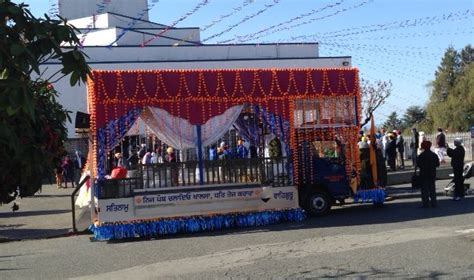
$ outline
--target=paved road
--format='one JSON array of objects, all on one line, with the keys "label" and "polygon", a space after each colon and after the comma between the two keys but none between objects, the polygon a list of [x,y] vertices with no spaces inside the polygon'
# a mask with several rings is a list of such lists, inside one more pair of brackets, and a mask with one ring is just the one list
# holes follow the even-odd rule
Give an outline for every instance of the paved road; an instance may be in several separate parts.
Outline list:
[{"label": "paved road", "polygon": [[474,197],[470,196],[459,203],[440,196],[439,208],[421,209],[419,198],[389,201],[384,208],[374,208],[368,205],[350,205],[334,209],[328,217],[312,218],[297,224],[284,224],[248,230],[236,230],[177,236],[160,239],[110,243],[89,241],[89,235],[60,238],[0,243],[0,279],[23,279],[27,278],[52,279],[82,277],[86,279],[208,279],[222,278],[255,279],[312,277],[385,278],[406,278],[417,277],[458,279],[464,277],[474,279]]},{"label": "paved road", "polygon": [[[11,204],[7,205],[0,205],[0,241],[32,239],[47,238],[62,236],[66,235],[70,232],[72,227],[71,216],[71,207],[70,196],[72,192],[72,188],[66,189],[58,189],[52,185],[43,185],[43,192],[32,197],[17,200],[20,210],[14,213],[11,210]],[[419,194],[413,193],[409,185],[395,185],[387,187],[386,191],[391,196],[398,198],[403,198],[416,196]],[[389,174],[389,179],[393,181],[406,182],[410,180],[411,176],[411,171],[400,171]],[[438,182],[438,190],[440,193],[448,181],[444,180]],[[87,219],[83,219],[81,225],[78,221],[78,227],[86,229],[88,225]],[[438,173],[442,177],[447,174],[449,174],[448,170],[440,168]],[[82,210],[76,207],[76,217],[79,218],[79,214]]]}]

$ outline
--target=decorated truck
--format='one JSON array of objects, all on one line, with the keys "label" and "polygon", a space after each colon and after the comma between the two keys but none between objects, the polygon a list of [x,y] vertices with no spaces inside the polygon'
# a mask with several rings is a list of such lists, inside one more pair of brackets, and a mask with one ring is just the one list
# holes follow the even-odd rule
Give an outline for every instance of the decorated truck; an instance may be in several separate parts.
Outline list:
[{"label": "decorated truck", "polygon": [[[207,231],[236,227],[248,227],[303,220],[306,215],[325,215],[334,203],[353,196],[360,200],[377,202],[383,200],[384,195],[381,189],[360,189],[360,167],[357,140],[359,128],[360,99],[358,71],[352,68],[304,68],[296,69],[141,70],[130,71],[120,70],[113,71],[94,70],[88,85],[88,107],[91,119],[90,137],[92,146],[90,153],[91,189],[93,224],[90,228],[97,240],[104,240],[156,236],[181,232]],[[127,168],[126,176],[114,176],[113,156],[117,151],[122,161],[119,168]],[[133,140],[140,131],[139,127],[144,127],[148,136],[141,143]],[[141,150],[136,154],[137,145]]]}]

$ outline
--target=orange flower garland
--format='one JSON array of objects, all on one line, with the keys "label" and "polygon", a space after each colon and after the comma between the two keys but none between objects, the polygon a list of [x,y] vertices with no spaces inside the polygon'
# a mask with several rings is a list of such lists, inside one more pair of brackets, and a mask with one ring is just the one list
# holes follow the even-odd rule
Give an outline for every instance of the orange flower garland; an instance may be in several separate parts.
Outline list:
[{"label": "orange flower garland", "polygon": [[[103,70],[92,70],[94,81],[88,82],[88,93],[89,111],[91,115],[91,129],[94,138],[95,131],[109,121],[118,118],[128,110],[151,106],[156,106],[167,110],[173,115],[188,119],[194,124],[202,124],[215,115],[221,114],[228,108],[237,104],[250,104],[257,105],[288,120],[290,124],[289,144],[292,151],[296,184],[298,179],[296,175],[307,167],[300,163],[295,152],[302,140],[321,139],[333,140],[337,138],[343,139],[346,144],[345,154],[346,158],[346,172],[350,176],[354,167],[359,171],[360,165],[358,158],[357,139],[359,120],[347,126],[335,128],[333,125],[348,117],[347,111],[356,110],[354,118],[360,118],[360,99],[358,73],[357,69],[337,68],[302,68],[300,69],[264,69],[164,70],[111,71]],[[308,133],[296,134],[294,110],[296,98],[317,100],[318,111],[329,115],[327,122],[328,126],[323,129],[313,129]],[[355,97],[355,108],[340,108],[349,106],[343,98]],[[134,83],[136,89],[130,94],[126,93],[125,83]],[[93,148],[94,154],[93,166],[97,166],[97,145],[94,140]],[[114,88],[110,85],[109,77],[115,77],[116,83]],[[148,92],[153,84],[156,92]],[[113,93],[108,91],[115,88]],[[129,88],[134,84],[127,84]]]}]

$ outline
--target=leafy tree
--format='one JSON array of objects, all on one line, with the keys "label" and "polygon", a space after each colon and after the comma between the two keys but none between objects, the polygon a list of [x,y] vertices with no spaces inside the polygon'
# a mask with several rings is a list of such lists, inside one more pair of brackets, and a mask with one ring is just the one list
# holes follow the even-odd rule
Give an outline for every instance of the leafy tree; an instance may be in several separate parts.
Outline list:
[{"label": "leafy tree", "polygon": [[422,107],[418,106],[411,106],[406,109],[406,110],[402,118],[402,127],[405,129],[410,129],[417,124],[421,123],[426,117],[426,112]]},{"label": "leafy tree", "polygon": [[427,106],[427,118],[431,120],[434,127],[449,127],[449,123],[452,118],[452,112],[448,111],[446,100],[448,99],[448,95],[452,92],[456,82],[456,79],[460,72],[460,57],[458,52],[450,46],[446,51],[440,65],[435,73],[435,80],[430,83],[432,91],[431,90],[430,100]]},{"label": "leafy tree", "polygon": [[457,81],[452,93],[448,97],[446,103],[446,107],[449,112],[450,120],[448,127],[452,130],[457,131],[467,131],[474,122],[474,64],[470,64],[465,67],[462,75],[458,77]]},{"label": "leafy tree", "polygon": [[[63,143],[66,138],[65,122],[68,118],[67,111],[56,101],[57,93],[50,85],[49,80],[70,75],[71,86],[86,80],[90,72],[82,52],[78,47],[79,41],[76,35],[77,30],[62,19],[58,20],[51,19],[45,14],[45,19],[34,17],[25,4],[16,4],[8,0],[0,0],[0,58],[0,159],[0,203],[7,203],[13,200],[18,195],[17,188],[21,196],[33,195],[41,186],[41,179],[52,171],[63,152]],[[59,60],[62,64],[61,70],[49,77],[42,77],[44,73],[40,73],[39,65],[52,59]],[[66,45],[71,47],[61,48]],[[33,79],[33,75],[38,78]]]},{"label": "leafy tree", "polygon": [[462,71],[464,71],[466,67],[470,65],[473,62],[474,58],[474,50],[471,46],[470,44],[469,44],[461,50],[460,55],[460,62]]},{"label": "leafy tree", "polygon": [[384,121],[383,127],[388,131],[392,131],[398,129],[400,129],[402,125],[402,121],[398,116],[396,112],[395,111],[390,114],[385,122]]},{"label": "leafy tree", "polygon": [[441,62],[435,74],[435,79],[430,83],[431,89],[430,99],[427,105],[427,115],[425,123],[427,124],[426,131],[431,131],[437,127],[448,128],[454,131],[464,131],[468,129],[473,121],[473,82],[472,63],[474,52],[471,46],[469,44],[459,52],[458,52],[451,47],[447,49]]},{"label": "leafy tree", "polygon": [[361,79],[361,94],[362,100],[361,100],[364,119],[361,124],[361,127],[365,126],[369,122],[372,115],[375,110],[379,107],[384,104],[386,99],[391,95],[392,91],[392,85],[391,81],[377,81],[373,84],[366,80]]}]

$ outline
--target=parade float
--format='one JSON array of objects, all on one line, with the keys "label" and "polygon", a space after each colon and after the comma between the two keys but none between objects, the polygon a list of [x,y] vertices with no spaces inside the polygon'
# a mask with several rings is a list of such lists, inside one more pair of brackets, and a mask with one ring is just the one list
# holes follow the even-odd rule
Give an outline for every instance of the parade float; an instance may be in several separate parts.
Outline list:
[{"label": "parade float", "polygon": [[[96,240],[106,240],[157,236],[161,235],[269,225],[284,222],[295,222],[303,220],[306,214],[325,215],[334,202],[352,196],[359,200],[377,202],[383,201],[384,193],[379,189],[360,189],[360,167],[357,140],[359,128],[360,96],[357,69],[343,68],[304,68],[297,69],[141,70],[132,71],[118,70],[114,71],[94,70],[88,84],[88,106],[91,123],[91,183],[93,224],[90,228]],[[144,124],[159,140],[178,151],[196,150],[196,159],[140,164],[124,178],[110,178],[107,157],[131,131],[138,121]],[[256,147],[257,154],[244,157],[230,157],[219,160],[209,159],[207,150],[231,129],[237,130],[240,137]],[[264,151],[268,145],[274,145],[276,140],[282,153],[270,155]]]}]

